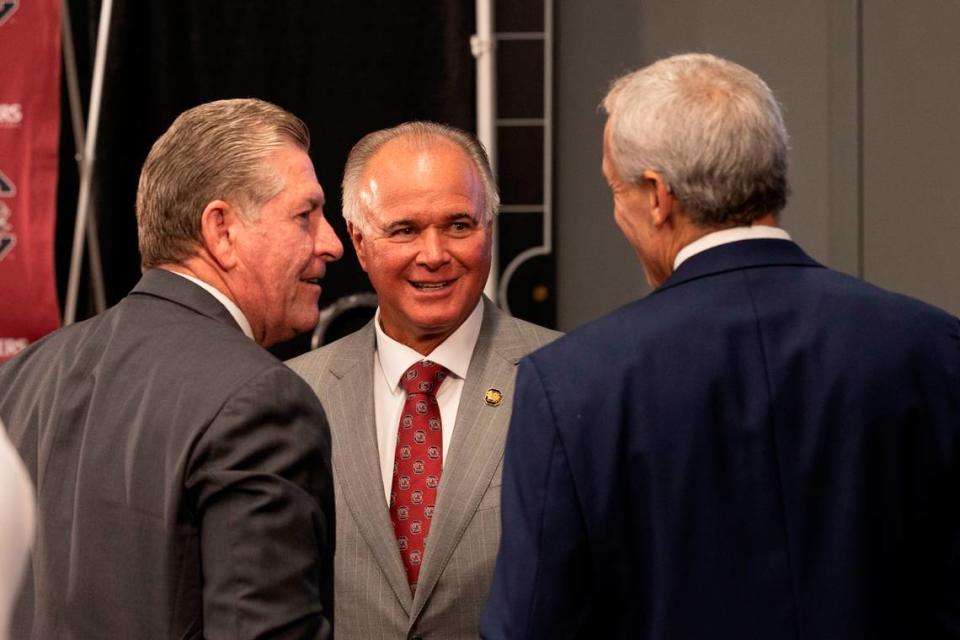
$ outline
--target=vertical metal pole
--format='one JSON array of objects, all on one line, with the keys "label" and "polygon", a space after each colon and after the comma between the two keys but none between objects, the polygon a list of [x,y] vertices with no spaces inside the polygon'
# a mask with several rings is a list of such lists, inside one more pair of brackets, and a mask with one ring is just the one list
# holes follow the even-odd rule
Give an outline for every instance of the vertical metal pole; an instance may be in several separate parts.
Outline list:
[{"label": "vertical metal pole", "polygon": [[84,246],[84,234],[87,227],[92,180],[95,163],[96,144],[99,124],[103,84],[113,2],[109,0],[102,0],[99,24],[86,137],[83,156],[80,187],[75,226],[70,270],[64,316],[64,325],[72,324],[76,316],[76,308]]},{"label": "vertical metal pole", "polygon": [[[494,11],[493,0],[476,0],[476,33],[471,39],[471,50],[477,62],[476,86],[477,130],[478,138],[487,150],[493,172],[496,177],[497,170],[496,125],[496,46],[494,35]],[[499,276],[498,261],[498,230],[495,216],[493,224],[492,251],[491,269],[484,291],[492,300],[496,300],[497,285]]]},{"label": "vertical metal pole", "polygon": [[[78,174],[83,175],[85,161],[83,151],[85,140],[82,100],[80,93],[75,50],[70,13],[67,0],[61,0],[61,22],[64,64],[75,149],[74,157],[78,165]],[[94,299],[94,309],[98,314],[106,308],[106,299],[101,256],[94,212],[91,206],[86,227],[86,236],[89,252],[89,263]]]},{"label": "vertical metal pole", "polygon": [[543,98],[544,102],[543,123],[544,132],[543,165],[544,169],[543,182],[543,242],[544,254],[548,255],[553,252],[553,229],[554,217],[553,200],[554,130],[553,87],[554,61],[553,57],[554,29],[554,0],[544,0],[544,38],[543,42],[544,52],[543,68],[544,72],[544,89]]}]

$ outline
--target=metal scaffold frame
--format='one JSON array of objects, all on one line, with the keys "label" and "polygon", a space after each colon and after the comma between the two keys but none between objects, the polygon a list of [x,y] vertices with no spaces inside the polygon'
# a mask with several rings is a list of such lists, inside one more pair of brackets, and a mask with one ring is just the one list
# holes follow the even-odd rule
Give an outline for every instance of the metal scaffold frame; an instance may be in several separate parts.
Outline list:
[{"label": "metal scaffold frame", "polygon": [[72,324],[75,320],[85,242],[89,245],[90,276],[93,293],[94,310],[98,313],[106,308],[104,280],[95,217],[91,203],[91,193],[95,164],[97,140],[113,1],[102,0],[99,22],[87,124],[84,129],[82,100],[80,94],[73,34],[67,0],[61,0],[61,20],[64,62],[71,112],[71,119],[76,149],[75,156],[79,166],[80,183],[67,292],[63,318],[63,325]]}]

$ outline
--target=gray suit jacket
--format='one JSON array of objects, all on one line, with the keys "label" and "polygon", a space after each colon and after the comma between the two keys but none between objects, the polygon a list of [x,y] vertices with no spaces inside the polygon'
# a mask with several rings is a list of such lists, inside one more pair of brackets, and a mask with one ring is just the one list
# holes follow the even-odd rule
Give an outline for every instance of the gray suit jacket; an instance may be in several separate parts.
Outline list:
[{"label": "gray suit jacket", "polygon": [[149,270],[129,296],[105,313],[51,334],[0,367],[0,413],[38,488],[38,534],[27,584],[17,608],[12,637],[45,639],[258,638],[328,638],[332,601],[333,503],[328,430],[321,406],[302,380],[243,334],[225,308],[202,288],[170,272]]},{"label": "gray suit jacket", "polygon": [[[411,595],[391,522],[382,484],[374,414],[373,379],[375,332],[372,322],[360,330],[332,344],[287,363],[310,383],[321,399],[329,418],[332,435],[338,547],[335,562],[337,640],[405,639],[410,637],[462,639],[479,636],[479,617],[487,595],[500,536],[500,509],[501,460],[512,405],[516,367],[518,359],[561,334],[508,316],[484,298],[483,321],[463,389],[454,432],[438,492],[437,505],[416,595]],[[492,388],[501,391],[504,397],[499,407],[485,403],[485,391]]]}]

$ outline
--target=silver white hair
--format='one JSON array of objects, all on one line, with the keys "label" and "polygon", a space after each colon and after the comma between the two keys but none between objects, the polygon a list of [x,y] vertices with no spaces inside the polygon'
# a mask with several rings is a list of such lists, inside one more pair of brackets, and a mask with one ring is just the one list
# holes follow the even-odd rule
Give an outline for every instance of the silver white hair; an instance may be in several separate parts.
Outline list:
[{"label": "silver white hair", "polygon": [[778,214],[785,206],[788,195],[787,170],[788,138],[780,106],[763,80],[748,69],[713,55],[693,53],[668,57],[616,80],[602,103],[609,117],[609,150],[614,165],[626,181],[637,182],[646,169],[659,172],[694,224],[712,227],[746,225],[768,213]]}]

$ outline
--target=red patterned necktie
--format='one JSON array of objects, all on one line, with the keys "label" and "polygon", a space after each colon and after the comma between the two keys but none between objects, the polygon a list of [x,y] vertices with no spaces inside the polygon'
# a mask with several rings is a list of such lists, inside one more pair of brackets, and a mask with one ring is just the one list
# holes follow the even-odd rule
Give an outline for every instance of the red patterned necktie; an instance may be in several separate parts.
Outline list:
[{"label": "red patterned necktie", "polygon": [[440,410],[436,398],[436,392],[448,373],[448,369],[427,360],[414,363],[402,376],[400,385],[407,393],[399,424],[390,503],[391,519],[412,592],[416,589],[425,550],[425,544],[434,510],[442,466],[442,438]]}]

